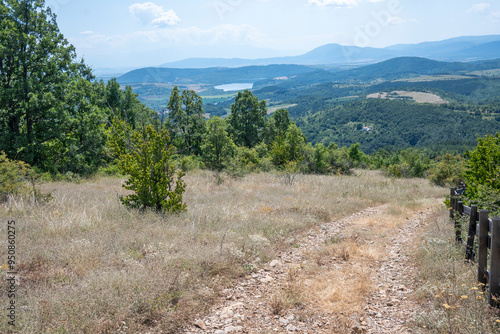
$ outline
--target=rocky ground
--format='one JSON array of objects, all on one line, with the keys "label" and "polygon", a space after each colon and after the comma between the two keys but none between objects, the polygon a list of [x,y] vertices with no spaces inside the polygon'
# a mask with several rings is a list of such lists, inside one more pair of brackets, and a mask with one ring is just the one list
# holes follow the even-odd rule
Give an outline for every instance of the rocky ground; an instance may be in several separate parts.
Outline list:
[{"label": "rocky ground", "polygon": [[[214,333],[218,334],[233,333],[412,333],[411,324],[417,307],[412,300],[412,294],[415,289],[415,270],[408,256],[408,250],[416,244],[419,236],[418,231],[426,224],[425,219],[430,212],[412,212],[407,216],[395,215],[396,223],[387,218],[387,206],[381,206],[367,209],[341,220],[325,224],[316,230],[310,231],[297,245],[281,253],[278,258],[244,278],[235,287],[223,291],[223,297],[211,310],[208,314],[201,316],[183,329],[183,333]],[[347,239],[363,239],[365,244],[375,246],[382,250],[380,257],[370,263],[370,290],[363,299],[362,304],[357,306],[360,311],[347,310],[344,312],[323,307],[321,303],[310,302],[309,296],[301,296],[300,302],[293,302],[293,293],[307,293],[310,283],[304,264],[330,240]],[[356,258],[345,262],[334,260],[324,265],[330,270],[338,270],[357,265]],[[291,284],[294,288],[287,300],[292,301],[284,305],[280,293],[287,290]],[[390,221],[394,228],[380,225]]]}]

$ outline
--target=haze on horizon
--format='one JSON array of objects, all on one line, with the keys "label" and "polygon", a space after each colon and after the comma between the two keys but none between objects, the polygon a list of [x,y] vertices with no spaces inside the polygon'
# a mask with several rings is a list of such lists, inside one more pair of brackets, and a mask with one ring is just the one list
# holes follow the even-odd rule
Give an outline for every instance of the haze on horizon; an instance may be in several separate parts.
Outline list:
[{"label": "haze on horizon", "polygon": [[383,47],[396,44],[409,44],[446,39],[461,36],[500,35],[500,3],[492,0],[479,1],[471,0],[423,0],[419,1],[401,0],[201,0],[178,1],[158,0],[145,1],[135,0],[78,1],[74,0],[46,0],[46,4],[57,14],[57,22],[62,33],[76,48],[79,57],[84,57],[86,63],[95,68],[107,68],[152,66],[187,58],[209,57],[232,58],[258,58],[299,55],[326,44],[334,43],[364,47]]}]

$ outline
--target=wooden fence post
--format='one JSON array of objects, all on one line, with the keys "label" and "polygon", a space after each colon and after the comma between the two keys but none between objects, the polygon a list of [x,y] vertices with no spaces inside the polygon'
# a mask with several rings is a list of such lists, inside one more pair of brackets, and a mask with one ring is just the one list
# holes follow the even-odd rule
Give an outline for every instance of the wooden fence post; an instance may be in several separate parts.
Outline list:
[{"label": "wooden fence post", "polygon": [[483,288],[487,285],[488,281],[487,267],[488,251],[488,239],[489,221],[488,217],[489,211],[487,210],[479,210],[479,228],[478,245],[479,243],[478,252],[478,282],[483,284]]},{"label": "wooden fence post", "polygon": [[458,243],[462,243],[462,234],[461,229],[462,227],[460,222],[458,218],[461,218],[463,214],[464,210],[464,205],[462,201],[457,201],[456,205],[457,211],[457,216],[455,219],[455,224],[456,242]]},{"label": "wooden fence post", "polygon": [[454,217],[454,212],[455,206],[454,202],[455,198],[455,192],[457,188],[455,187],[451,188],[450,189],[450,208],[451,206],[450,213],[450,219],[453,219]]},{"label": "wooden fence post", "polygon": [[476,227],[478,215],[478,210],[477,205],[473,205],[472,204],[471,209],[468,234],[466,250],[466,260],[470,261],[474,261],[474,251],[473,249],[475,236],[476,234]]},{"label": "wooden fence post", "polygon": [[492,225],[491,238],[490,263],[489,292],[489,303],[491,306],[500,307],[500,218],[492,218]]}]

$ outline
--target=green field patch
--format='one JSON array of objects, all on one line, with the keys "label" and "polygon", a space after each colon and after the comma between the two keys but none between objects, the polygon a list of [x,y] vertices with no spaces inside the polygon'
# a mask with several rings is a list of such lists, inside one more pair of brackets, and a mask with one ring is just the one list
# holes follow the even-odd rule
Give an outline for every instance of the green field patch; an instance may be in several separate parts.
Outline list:
[{"label": "green field patch", "polygon": [[497,77],[500,76],[500,69],[488,69],[490,70],[476,71],[469,73],[469,74],[477,76],[493,77]]},{"label": "green field patch", "polygon": [[471,77],[466,75],[423,75],[421,76],[412,78],[408,78],[396,80],[393,82],[424,82],[433,81],[450,80],[471,79]]}]

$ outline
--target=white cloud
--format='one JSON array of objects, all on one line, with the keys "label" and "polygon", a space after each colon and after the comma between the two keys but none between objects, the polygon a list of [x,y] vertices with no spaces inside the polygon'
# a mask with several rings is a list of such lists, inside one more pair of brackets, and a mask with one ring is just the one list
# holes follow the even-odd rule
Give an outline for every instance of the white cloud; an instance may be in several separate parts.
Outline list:
[{"label": "white cloud", "polygon": [[152,2],[148,2],[144,3],[136,3],[129,6],[129,12],[145,24],[151,24],[157,27],[163,27],[177,25],[180,21],[180,19],[172,9],[166,11],[163,7],[156,4]]},{"label": "white cloud", "polygon": [[381,2],[385,0],[308,0],[308,4],[313,6],[317,6],[321,7],[326,6],[335,6],[339,7],[348,6],[356,6],[363,2]]},{"label": "white cloud", "polygon": [[469,11],[467,12],[483,12],[487,10],[491,5],[487,3],[478,3],[476,4],[475,4],[467,10]]}]

